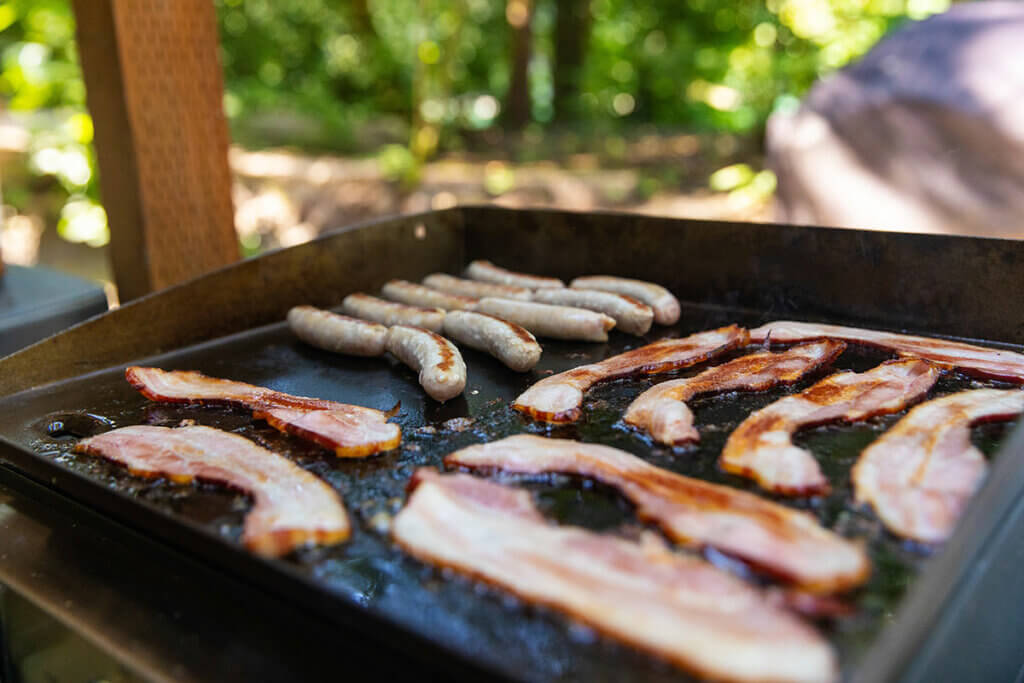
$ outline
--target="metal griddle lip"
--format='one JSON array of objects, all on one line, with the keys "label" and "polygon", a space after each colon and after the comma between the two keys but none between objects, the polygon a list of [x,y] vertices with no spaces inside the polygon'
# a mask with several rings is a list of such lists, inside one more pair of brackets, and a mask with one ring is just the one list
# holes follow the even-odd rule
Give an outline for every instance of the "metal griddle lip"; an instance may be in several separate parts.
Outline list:
[{"label": "metal griddle lip", "polygon": [[444,641],[430,639],[394,620],[366,608],[343,594],[325,589],[322,585],[303,575],[286,562],[271,560],[254,555],[200,525],[165,512],[143,500],[129,498],[61,465],[37,456],[0,435],[0,481],[17,490],[24,489],[23,477],[46,490],[58,505],[63,498],[92,508],[104,514],[116,525],[123,525],[134,533],[155,537],[191,559],[221,571],[225,570],[237,579],[273,593],[334,622],[345,628],[352,629],[391,648],[398,647],[413,655],[446,669],[448,674],[461,680],[517,681],[507,672],[496,670],[480,658],[471,656]]},{"label": "metal griddle lip", "polygon": [[[460,666],[493,678],[501,674],[485,661],[475,659],[447,643],[431,641],[422,635],[291,572],[286,565],[257,559],[210,532],[150,507],[30,452],[0,436],[0,478],[16,477],[20,470],[52,491],[56,498],[80,500],[123,524],[149,532],[139,519],[163,529],[158,538],[217,569],[223,569],[242,581],[249,581],[278,594],[299,593],[304,604],[325,614],[334,622],[366,632],[368,624],[390,643],[394,635],[423,649],[410,655],[430,655],[441,664],[452,662],[452,673],[465,672]],[[901,603],[895,620],[878,635],[852,676],[857,681],[920,679],[922,667],[934,674],[943,671],[937,664],[914,661],[919,651],[926,651],[936,632],[949,625],[954,605],[970,598],[970,581],[1000,549],[992,543],[1024,491],[1024,425],[1000,448],[997,462],[944,551],[930,560]],[[521,218],[528,228],[536,221],[588,220],[600,217],[607,222],[628,221],[693,228],[695,238],[708,237],[700,226],[718,222],[659,219],[608,212],[582,213],[506,209],[493,207],[460,207],[449,210],[375,221],[323,236],[312,244],[277,251],[197,279],[191,286],[233,271],[251,277],[255,262],[289,253],[308,254],[309,249],[345,233],[368,233],[379,227],[393,232],[398,223],[410,232],[413,224],[432,218],[457,216],[456,234],[467,220]],[[723,230],[735,228],[764,242],[766,230],[779,231],[770,244],[786,244],[808,231],[810,239],[855,246],[861,239],[870,244],[891,242],[896,254],[925,249],[949,248],[977,243],[988,249],[1006,243],[1005,256],[1020,255],[1015,240],[919,235],[907,233],[860,233],[854,230],[797,226],[755,226],[720,221]],[[878,324],[841,318],[822,309],[808,314],[815,319],[898,330],[901,318]],[[774,309],[723,305],[732,309],[744,308],[761,312],[764,319],[799,319],[801,315],[767,312]],[[187,291],[189,283],[141,300],[152,302]],[[26,393],[93,373],[25,386]],[[940,336],[1003,346],[983,339],[960,335]],[[126,314],[134,307],[130,305],[91,320]],[[172,349],[195,345],[195,341],[158,349],[156,353],[172,353]],[[939,336],[915,327],[926,323],[908,321],[904,329]],[[475,250],[462,244],[455,251],[464,264],[466,253]],[[1024,538],[1024,521],[1019,522],[1020,537]],[[123,366],[127,363],[112,362],[105,367]],[[1013,265],[1001,264],[1000,273]],[[819,278],[821,268],[812,268]]]}]

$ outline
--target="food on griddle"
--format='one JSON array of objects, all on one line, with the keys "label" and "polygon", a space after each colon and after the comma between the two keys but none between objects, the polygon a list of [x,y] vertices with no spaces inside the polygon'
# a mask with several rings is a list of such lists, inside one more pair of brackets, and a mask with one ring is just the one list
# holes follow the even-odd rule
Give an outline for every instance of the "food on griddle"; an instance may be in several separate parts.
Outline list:
[{"label": "food on griddle", "polygon": [[287,320],[290,328],[303,342],[334,353],[368,357],[381,356],[385,351],[385,341],[388,328],[384,325],[323,310],[310,306],[295,306],[288,312]]},{"label": "food on griddle", "polygon": [[538,336],[556,339],[601,342],[607,341],[608,337],[607,332],[615,326],[615,320],[607,315],[586,309],[507,299],[489,298],[480,299],[477,310],[516,323]]},{"label": "food on griddle", "polygon": [[533,289],[550,288],[561,288],[566,286],[560,279],[515,272],[501,268],[486,260],[475,260],[469,264],[466,270],[466,275],[473,280]]},{"label": "food on griddle", "polygon": [[671,325],[676,323],[680,316],[680,302],[667,289],[659,285],[639,280],[609,276],[587,276],[576,278],[572,281],[570,286],[577,289],[596,290],[618,293],[633,297],[648,305],[653,309],[655,322],[661,325]]},{"label": "food on griddle", "polygon": [[422,285],[404,280],[392,280],[383,285],[382,292],[384,297],[393,301],[415,306],[437,308],[447,310],[472,310],[476,307],[477,299],[460,295],[447,293]]},{"label": "food on griddle", "polygon": [[672,553],[651,534],[639,543],[572,527],[552,526],[539,514],[528,493],[462,474],[443,475],[427,468],[414,473],[409,500],[392,522],[391,535],[402,548],[424,562],[456,570],[508,590],[527,602],[544,605],[585,623],[603,633],[704,676],[733,681],[831,681],[837,677],[837,660],[824,638],[796,616],[770,602],[762,592],[699,558]]},{"label": "food on griddle", "polygon": [[699,440],[699,434],[693,423],[693,414],[685,402],[701,394],[732,391],[761,391],[780,384],[792,384],[811,372],[829,365],[844,351],[845,344],[838,341],[825,340],[803,345],[778,353],[764,352],[750,354],[708,369],[695,376],[661,383],[642,393],[629,407],[624,416],[625,422],[649,432],[656,441],[670,445],[680,445]]},{"label": "food on griddle", "polygon": [[452,311],[446,314],[444,322],[444,334],[459,343],[488,353],[513,370],[521,372],[527,371],[536,365],[542,355],[542,348],[531,333],[519,325],[497,317],[477,312],[463,311]]},{"label": "food on griddle", "polygon": [[133,475],[149,477],[165,476],[179,484],[197,479],[220,483],[250,493],[253,498],[253,506],[245,518],[241,543],[251,551],[264,556],[280,556],[308,543],[333,544],[346,540],[350,533],[349,521],[338,494],[323,481],[288,460],[238,435],[203,426],[190,426],[175,428],[142,425],[121,428],[82,440],[75,446],[74,451],[103,457],[124,464]]},{"label": "food on griddle", "polygon": [[530,288],[464,279],[441,273],[436,273],[424,277],[423,284],[433,289],[448,293],[477,299],[487,297],[515,299],[530,301],[533,296]]},{"label": "food on griddle", "polygon": [[398,325],[394,325],[389,329],[386,345],[387,350],[408,366],[419,373],[419,383],[432,398],[442,402],[455,397],[463,392],[466,382],[466,367],[460,352],[450,341],[431,331],[417,327]]},{"label": "food on griddle", "polygon": [[708,360],[747,343],[747,331],[735,325],[694,334],[687,337],[661,340],[606,359],[597,363],[581,366],[546,378],[536,383],[515,400],[512,407],[536,420],[552,423],[563,423],[575,421],[581,416],[584,392],[598,382],[638,374],[654,374],[691,366]]},{"label": "food on griddle", "polygon": [[565,288],[538,289],[533,295],[533,300],[537,302],[586,309],[606,314],[614,319],[616,329],[633,335],[642,336],[650,330],[654,317],[651,307],[634,298],[619,294],[594,290],[584,290]]},{"label": "food on griddle", "polygon": [[246,383],[210,377],[194,371],[165,371],[160,369],[134,366],[126,369],[126,379],[147,398],[159,402],[232,405],[252,409],[254,418],[264,420],[277,429],[332,450],[340,457],[365,457],[375,453],[396,448],[402,439],[399,426],[387,422],[389,415],[379,410],[326,400],[295,396]]},{"label": "food on griddle", "polygon": [[763,488],[782,495],[809,496],[828,493],[830,486],[811,453],[794,445],[791,436],[801,428],[837,421],[855,422],[879,415],[895,413],[924,396],[939,377],[939,368],[920,359],[891,360],[863,373],[841,372],[830,376],[798,394],[783,398],[752,414],[731,434],[721,454],[720,465],[727,471],[754,479]]},{"label": "food on griddle", "polygon": [[870,573],[870,564],[862,548],[823,528],[813,516],[760,498],[753,494],[660,469],[624,451],[601,445],[529,435],[518,435],[490,443],[470,446],[446,456],[445,465],[524,474],[564,473],[587,477],[616,488],[635,505],[639,518],[658,524],[671,539],[696,548],[710,547],[744,561],[805,591],[824,593],[844,591],[865,582]]},{"label": "food on griddle", "polygon": [[1024,384],[1024,354],[941,339],[906,335],[874,330],[815,323],[784,321],[776,321],[764,325],[751,331],[751,340],[784,343],[829,338],[890,350],[904,356],[918,357],[946,367],[952,367],[975,377],[1004,380]]},{"label": "food on griddle", "polygon": [[982,453],[971,444],[969,427],[974,423],[1011,419],[1024,412],[1024,390],[979,389],[948,395],[917,406],[864,451],[852,471],[856,500],[871,504],[886,527],[895,534],[926,543],[942,542],[949,537],[967,502],[982,480],[987,469],[987,463]]},{"label": "food on griddle", "polygon": [[342,305],[342,311],[347,315],[380,323],[388,326],[397,325],[407,325],[423,328],[439,334],[443,326],[444,310],[435,307],[429,308],[409,305],[386,300],[360,293],[355,293],[344,298]]}]

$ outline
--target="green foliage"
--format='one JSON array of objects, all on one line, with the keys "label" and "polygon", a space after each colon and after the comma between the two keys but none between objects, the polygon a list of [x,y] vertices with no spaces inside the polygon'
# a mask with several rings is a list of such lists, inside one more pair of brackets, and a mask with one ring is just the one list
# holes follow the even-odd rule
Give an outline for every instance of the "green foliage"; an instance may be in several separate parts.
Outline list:
[{"label": "green foliage", "polygon": [[[480,132],[500,125],[502,105],[511,80],[511,29],[505,12],[511,0],[308,0],[216,0],[226,87],[225,106],[236,140],[250,146],[288,145],[348,152],[376,153],[388,175],[407,184],[416,183],[421,162],[438,152],[480,142]],[[945,10],[947,0],[654,0],[580,0],[589,10],[577,29],[586,38],[577,104],[559,121],[591,136],[609,133],[602,143],[609,159],[625,157],[621,132],[637,124],[653,124],[662,129],[714,130],[756,135],[773,109],[792,107],[816,79],[864,53],[897,22]],[[85,91],[77,62],[69,0],[0,0],[0,96],[12,112],[49,112],[31,118],[31,168],[37,174],[54,178],[68,198],[60,222],[67,238],[102,244],[106,221],[95,209],[98,199],[91,123],[84,108]],[[528,72],[532,123],[526,134],[549,125],[555,115],[555,30],[558,20],[559,0],[532,0],[532,49]],[[732,190],[770,191],[773,180],[752,170]],[[641,191],[653,194],[662,182],[652,177]],[[6,189],[8,202],[19,200],[17,188]],[[497,187],[508,179],[496,176],[490,184]]]},{"label": "green foliage", "polygon": [[[65,199],[58,224],[59,234],[72,241],[79,241],[98,246],[109,240],[105,214],[99,202],[92,122],[85,110],[85,89],[78,64],[74,38],[74,24],[67,0],[11,0],[0,4],[0,95],[14,116],[22,116],[31,133],[28,148],[30,170],[37,175],[55,179],[63,192]],[[17,202],[27,200],[29,193],[6,190],[4,199],[19,208]]]}]

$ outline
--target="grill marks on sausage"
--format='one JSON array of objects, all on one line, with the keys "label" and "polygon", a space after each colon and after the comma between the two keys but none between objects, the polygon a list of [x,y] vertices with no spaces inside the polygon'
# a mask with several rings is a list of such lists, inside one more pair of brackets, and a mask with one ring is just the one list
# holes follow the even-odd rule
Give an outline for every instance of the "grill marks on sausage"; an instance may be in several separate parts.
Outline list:
[{"label": "grill marks on sausage", "polygon": [[390,353],[417,372],[419,383],[432,398],[439,401],[446,401],[462,393],[466,383],[466,366],[457,348],[448,340],[435,333],[418,327],[395,325],[390,328],[386,342],[386,348]]},{"label": "grill marks on sausage", "polygon": [[871,505],[887,528],[897,535],[927,543],[938,543],[948,539],[968,501],[983,479],[987,469],[985,457],[970,443],[970,426],[979,422],[1011,419],[1024,412],[1024,390],[980,389],[948,395],[917,406],[862,453],[852,473],[856,499]]},{"label": "grill marks on sausage", "polygon": [[860,421],[877,415],[895,413],[923,397],[939,377],[939,369],[926,361],[915,359],[886,362],[864,373],[842,372],[832,375],[799,394],[783,398],[752,414],[731,434],[721,454],[720,465],[727,471],[754,479],[765,489],[784,495],[797,496],[819,495],[829,492],[829,484],[811,454],[791,443],[792,435],[801,428],[841,420],[848,422]]},{"label": "grill marks on sausage", "polygon": [[598,382],[638,374],[655,374],[694,365],[741,346],[747,342],[747,330],[734,325],[703,332],[679,339],[665,339],[609,358],[597,363],[586,365],[543,379],[532,386],[515,400],[512,407],[536,420],[552,423],[566,423],[580,419],[584,392]]},{"label": "grill marks on sausage", "polygon": [[1003,350],[989,348],[953,341],[873,330],[824,324],[775,320],[751,331],[751,341],[764,341],[768,339],[774,343],[785,343],[828,338],[885,349],[901,355],[918,357],[946,367],[954,368],[976,377],[1004,380],[1024,385],[1024,354]]},{"label": "grill marks on sausage", "polygon": [[132,426],[118,429],[83,440],[75,446],[74,451],[103,457],[125,465],[133,475],[148,477],[166,476],[179,484],[198,479],[219,483],[253,495],[254,505],[245,518],[242,541],[246,548],[260,555],[280,556],[308,543],[334,544],[346,540],[350,533],[348,518],[337,494],[324,482],[285,458],[261,447],[240,436],[204,426],[192,426],[173,429],[155,426]]},{"label": "grill marks on sausage", "polygon": [[799,586],[802,590],[824,593],[848,590],[866,580],[871,568],[863,549],[820,526],[812,516],[771,502],[745,492],[662,470],[624,451],[600,445],[528,435],[518,435],[494,442],[471,446],[446,456],[445,465],[525,474],[566,473],[589,477],[618,489],[637,506],[638,517],[658,524],[672,540],[694,547],[711,547],[740,559],[769,574]]},{"label": "grill marks on sausage", "polygon": [[392,537],[408,553],[431,564],[452,569],[503,588],[531,603],[545,605],[577,619],[616,639],[660,657],[697,674],[723,680],[826,681],[836,678],[835,656],[821,636],[789,612],[776,606],[765,594],[700,559],[672,553],[650,536],[638,543],[570,527],[550,526],[540,517],[527,493],[461,474],[443,475],[422,468],[414,475],[410,499],[392,523]]},{"label": "grill marks on sausage", "polygon": [[340,457],[363,457],[397,447],[402,439],[399,426],[387,422],[388,416],[380,410],[325,400],[296,396],[241,382],[210,377],[194,371],[165,371],[160,369],[134,366],[126,369],[126,380],[150,400],[172,403],[187,403],[238,406],[252,410],[256,419],[264,419],[274,428],[333,450]]},{"label": "grill marks on sausage", "polygon": [[693,424],[693,415],[684,402],[699,395],[715,392],[742,390],[747,391],[761,391],[777,385],[794,383],[807,374],[830,364],[841,354],[845,347],[843,342],[827,340],[796,347],[780,353],[762,352],[750,354],[708,369],[693,377],[663,382],[642,393],[628,408],[624,417],[625,422],[648,432],[658,442],[670,445],[678,445],[699,440],[699,435]]}]

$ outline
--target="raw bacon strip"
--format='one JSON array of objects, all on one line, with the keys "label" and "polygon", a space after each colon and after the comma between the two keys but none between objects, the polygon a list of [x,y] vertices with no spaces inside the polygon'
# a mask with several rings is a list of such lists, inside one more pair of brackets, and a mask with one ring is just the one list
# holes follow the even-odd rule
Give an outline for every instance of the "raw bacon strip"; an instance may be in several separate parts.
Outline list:
[{"label": "raw bacon strip", "polygon": [[803,322],[775,321],[750,331],[751,341],[763,341],[769,338],[771,342],[785,343],[828,338],[890,350],[904,356],[918,357],[940,365],[955,368],[963,372],[977,377],[1004,380],[1024,385],[1024,354],[941,339],[906,335],[874,330]]},{"label": "raw bacon strip", "polygon": [[73,451],[104,457],[125,465],[133,475],[148,477],[166,476],[176,482],[183,483],[198,479],[215,482],[245,491],[253,496],[254,505],[245,518],[242,542],[251,551],[264,556],[281,556],[307,543],[333,544],[346,540],[350,533],[348,518],[338,495],[323,481],[283,457],[263,448],[240,436],[204,426],[173,428],[153,426],[130,426],[101,434],[78,442]]},{"label": "raw bacon strip", "polygon": [[1024,391],[983,389],[958,393],[933,400],[916,407],[862,453],[852,473],[857,501],[871,503],[887,528],[895,534],[927,543],[941,542],[949,537],[967,502],[985,475],[987,464],[983,454],[971,445],[969,427],[979,422],[1011,419],[1024,411]]},{"label": "raw bacon strip", "polygon": [[734,325],[715,330],[698,333],[685,338],[664,339],[606,359],[598,363],[582,366],[545,378],[532,386],[515,400],[512,407],[536,420],[552,423],[569,423],[580,418],[584,392],[599,381],[637,374],[654,374],[694,365],[741,346],[747,342],[747,330]]},{"label": "raw bacon strip", "polygon": [[644,392],[629,406],[623,421],[649,432],[656,441],[671,446],[699,440],[699,435],[693,424],[693,415],[685,402],[700,394],[740,390],[759,391],[781,384],[791,384],[812,371],[829,365],[846,349],[843,342],[826,340],[796,347],[780,353],[763,352],[751,354],[708,369],[693,377],[661,383]]},{"label": "raw bacon strip", "polygon": [[589,477],[618,489],[637,506],[638,517],[658,524],[672,540],[694,547],[710,547],[743,560],[806,591],[825,593],[846,590],[866,581],[871,569],[863,549],[824,528],[810,515],[726,486],[716,485],[658,468],[624,451],[600,445],[528,435],[518,435],[495,442],[468,447],[446,456],[445,465],[527,474],[566,473]]},{"label": "raw bacon strip", "polygon": [[940,375],[938,368],[922,360],[908,359],[897,361],[889,361],[863,373],[841,372],[824,379],[801,393],[781,399],[750,415],[730,436],[721,455],[720,464],[726,471],[755,479],[763,488],[783,495],[808,496],[828,493],[830,486],[810,453],[793,445],[791,438],[796,431],[805,427],[841,420],[852,422],[878,415],[894,413],[924,396]]},{"label": "raw bacon strip", "polygon": [[160,369],[134,366],[126,369],[126,380],[149,399],[162,402],[231,405],[252,409],[255,418],[265,420],[276,429],[313,442],[332,450],[340,457],[363,457],[398,447],[401,439],[400,427],[387,422],[388,414],[378,410],[326,400],[296,396],[241,382],[209,377],[195,371],[165,371]]},{"label": "raw bacon strip", "polygon": [[744,681],[830,681],[837,677],[835,656],[822,636],[789,612],[772,604],[761,591],[697,558],[672,553],[650,535],[642,543],[601,535],[580,528],[549,526],[534,507],[528,493],[461,474],[445,475],[423,468],[414,475],[410,499],[392,523],[392,537],[405,551],[430,564],[451,568],[500,587],[529,602],[548,606],[619,640],[663,658],[687,670],[719,680]]}]

